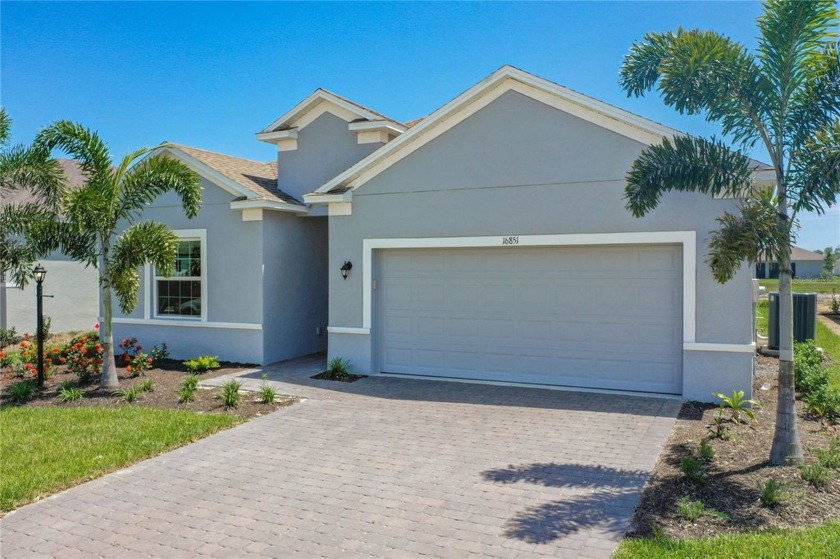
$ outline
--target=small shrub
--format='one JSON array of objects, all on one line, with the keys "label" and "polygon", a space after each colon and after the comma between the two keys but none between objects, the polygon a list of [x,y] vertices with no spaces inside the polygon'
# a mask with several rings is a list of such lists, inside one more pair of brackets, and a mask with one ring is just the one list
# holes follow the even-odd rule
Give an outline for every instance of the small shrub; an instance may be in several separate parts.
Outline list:
[{"label": "small shrub", "polygon": [[828,372],[824,365],[824,355],[813,340],[808,340],[805,342],[794,344],[794,348],[795,360],[794,365],[795,387],[803,397],[819,389],[828,385],[829,381],[828,376]]},{"label": "small shrub", "polygon": [[140,392],[149,392],[153,391],[154,383],[152,379],[145,379],[144,381],[140,383],[139,388]]},{"label": "small shrub", "polygon": [[678,500],[677,511],[679,516],[690,522],[694,522],[704,516],[712,516],[723,519],[728,520],[729,516],[726,514],[711,508],[706,507],[702,501],[689,499],[686,495]]},{"label": "small shrub", "polygon": [[221,393],[217,395],[217,399],[221,400],[227,408],[237,408],[241,400],[241,395],[239,391],[241,387],[241,383],[235,380],[230,380],[223,385]]},{"label": "small shrub", "polygon": [[705,513],[705,505],[700,501],[690,500],[688,497],[684,496],[679,499],[678,506],[678,512],[679,516],[688,521],[693,522],[702,517]]},{"label": "small shrub", "polygon": [[840,299],[838,299],[837,295],[834,289],[832,289],[832,297],[830,303],[829,301],[829,306],[831,313],[836,314],[840,314]]},{"label": "small shrub", "polygon": [[34,382],[27,380],[10,385],[6,390],[8,399],[14,403],[24,403],[33,397],[35,393],[36,387]]},{"label": "small shrub", "polygon": [[152,360],[152,365],[155,367],[159,367],[163,361],[169,357],[169,351],[166,343],[162,343],[161,345],[154,345],[150,353]]},{"label": "small shrub", "polygon": [[700,484],[705,483],[706,479],[706,473],[700,461],[692,456],[682,458],[680,465],[680,470],[684,477],[690,482]]},{"label": "small shrub", "polygon": [[818,463],[823,466],[830,469],[840,469],[840,436],[837,436],[830,440],[828,448],[822,449],[816,449],[816,453],[818,458]]},{"label": "small shrub", "polygon": [[66,382],[61,385],[59,394],[57,395],[56,400],[62,403],[71,403],[79,400],[83,398],[82,390],[70,382]]},{"label": "small shrub", "polygon": [[50,337],[51,323],[51,317],[44,315],[43,318],[43,326],[44,340],[46,340]]},{"label": "small shrub", "polygon": [[350,362],[340,357],[334,357],[328,364],[327,371],[331,374],[335,376],[345,376],[350,374]]},{"label": "small shrub", "polygon": [[814,487],[820,489],[825,487],[831,474],[831,471],[820,463],[801,466],[801,475],[802,479]]},{"label": "small shrub", "polygon": [[744,390],[736,391],[733,390],[732,396],[720,393],[713,393],[713,395],[721,400],[720,405],[721,411],[728,410],[730,423],[742,423],[741,414],[743,414],[755,421],[756,417],[755,413],[750,406],[760,408],[760,403],[756,400],[744,398]]},{"label": "small shrub", "polygon": [[131,387],[127,387],[122,389],[118,392],[120,396],[124,401],[128,403],[132,403],[138,399],[140,392],[137,386],[133,386]]},{"label": "small shrub", "polygon": [[771,508],[776,506],[782,502],[784,497],[784,490],[787,485],[772,478],[763,484],[759,483],[760,499],[762,506]]},{"label": "small shrub", "polygon": [[76,374],[80,382],[85,383],[90,382],[101,373],[104,349],[98,339],[98,334],[95,332],[90,332],[73,338],[69,343],[64,356],[67,365],[70,370]]},{"label": "small shrub", "polygon": [[198,374],[206,372],[210,370],[218,369],[220,365],[216,356],[200,356],[195,359],[189,360],[183,363],[189,373],[194,374]]},{"label": "small shrub", "polygon": [[16,344],[21,338],[17,335],[16,329],[13,327],[8,329],[0,329],[0,349],[4,348],[4,347]]},{"label": "small shrub", "polygon": [[705,438],[701,440],[698,451],[698,455],[700,459],[704,462],[709,462],[714,459],[716,452],[712,446],[708,438]]},{"label": "small shrub", "polygon": [[126,371],[133,376],[141,376],[152,367],[153,359],[146,354],[142,352],[143,347],[137,343],[137,338],[126,338],[119,344],[122,354],[116,360],[126,366]]},{"label": "small shrub", "polygon": [[199,377],[193,373],[185,377],[179,390],[179,403],[185,403],[194,400],[199,381]]},{"label": "small shrub", "polygon": [[713,423],[707,427],[710,437],[725,440],[729,440],[731,435],[728,426],[729,420],[724,417],[722,410],[718,410],[718,411],[713,418]]},{"label": "small shrub", "polygon": [[276,390],[274,388],[267,384],[267,374],[262,374],[263,383],[259,392],[258,397],[258,402],[262,404],[271,404],[275,403],[277,396]]},{"label": "small shrub", "polygon": [[805,396],[805,407],[807,412],[825,422],[834,423],[840,419],[840,390],[827,385],[811,392]]}]

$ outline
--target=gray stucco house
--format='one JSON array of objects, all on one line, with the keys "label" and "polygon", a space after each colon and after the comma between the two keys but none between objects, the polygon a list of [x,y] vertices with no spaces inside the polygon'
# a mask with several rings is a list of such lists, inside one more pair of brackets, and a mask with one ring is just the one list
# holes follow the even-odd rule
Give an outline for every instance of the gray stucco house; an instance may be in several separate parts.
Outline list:
[{"label": "gray stucco house", "polygon": [[[791,264],[794,277],[803,279],[814,278],[819,278],[822,273],[822,268],[824,256],[822,254],[804,249],[799,247],[793,247],[791,255]],[[770,262],[762,261],[755,264],[755,278],[779,278],[779,269],[778,264]]]},{"label": "gray stucco house", "polygon": [[637,220],[624,208],[623,191],[629,166],[645,147],[680,132],[606,104],[507,65],[423,119],[405,124],[320,89],[256,135],[258,140],[277,145],[276,163],[257,163],[176,145],[170,152],[200,173],[205,189],[205,207],[194,221],[182,218],[174,199],[161,199],[147,213],[179,229],[185,241],[182,270],[190,270],[190,259],[201,259],[200,272],[181,279],[155,278],[153,270],[146,270],[142,308],[117,320],[117,333],[138,335],[148,344],[165,341],[179,354],[213,353],[228,359],[266,363],[328,348],[329,356],[349,358],[358,373],[655,393],[708,401],[713,391],[751,390],[753,359],[751,268],[745,265],[729,284],[716,284],[705,261],[711,231],[722,211],[736,209],[737,201],[687,193],[669,193],[649,216]]}]

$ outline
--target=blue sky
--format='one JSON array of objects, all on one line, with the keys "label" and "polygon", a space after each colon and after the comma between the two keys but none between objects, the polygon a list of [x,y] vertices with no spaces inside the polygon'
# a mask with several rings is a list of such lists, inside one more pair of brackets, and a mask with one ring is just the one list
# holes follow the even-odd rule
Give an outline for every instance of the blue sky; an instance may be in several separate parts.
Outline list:
[{"label": "blue sky", "polygon": [[[15,122],[14,141],[27,142],[43,125],[60,118],[76,120],[101,132],[116,156],[134,148],[167,140],[265,161],[274,158],[273,146],[256,141],[252,135],[320,86],[403,121],[428,114],[505,63],[513,65],[665,124],[696,134],[713,134],[717,129],[697,117],[681,117],[656,98],[628,99],[617,86],[618,67],[629,46],[646,32],[670,30],[679,26],[715,29],[749,45],[754,44],[755,19],[760,13],[759,3],[741,2],[395,3],[105,3],[29,3],[3,1],[0,8],[0,96]],[[840,244],[840,207],[823,216],[802,215],[799,245],[812,249]]]}]

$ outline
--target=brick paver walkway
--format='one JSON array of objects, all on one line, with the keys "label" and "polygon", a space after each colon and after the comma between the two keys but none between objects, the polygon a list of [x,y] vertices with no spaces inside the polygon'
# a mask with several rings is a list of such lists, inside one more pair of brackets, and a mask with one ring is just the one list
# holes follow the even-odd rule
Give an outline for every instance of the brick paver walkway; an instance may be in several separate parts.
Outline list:
[{"label": "brick paver walkway", "polygon": [[[673,424],[680,403],[670,400],[377,377],[350,384],[311,381],[305,374],[322,367],[320,360],[301,361],[298,366],[273,369],[272,377],[283,392],[306,397],[301,403],[17,510],[0,521],[1,557],[149,557],[526,557],[609,557],[626,529],[642,489]],[[259,385],[258,373],[248,382]]]}]

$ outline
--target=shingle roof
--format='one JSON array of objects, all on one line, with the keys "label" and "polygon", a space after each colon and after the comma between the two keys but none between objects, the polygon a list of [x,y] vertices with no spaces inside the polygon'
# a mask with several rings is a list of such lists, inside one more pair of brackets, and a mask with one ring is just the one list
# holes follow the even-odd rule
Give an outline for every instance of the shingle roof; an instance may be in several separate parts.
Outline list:
[{"label": "shingle roof", "polygon": [[218,172],[239,185],[254,193],[258,199],[270,201],[277,201],[304,206],[301,202],[278,188],[277,162],[260,162],[174,143],[170,143],[170,145]]},{"label": "shingle roof", "polygon": [[[793,246],[791,253],[791,261],[821,261],[825,258],[822,254],[804,249],[799,247]],[[762,259],[761,262],[765,262],[765,259]]]},{"label": "shingle roof", "polygon": [[[79,164],[75,160],[69,159],[58,159],[57,161],[62,168],[67,182],[67,186],[71,189],[77,189],[84,185],[86,179]],[[37,202],[37,198],[28,190],[17,190],[8,192],[4,191],[0,200],[0,207],[13,204]]]}]

